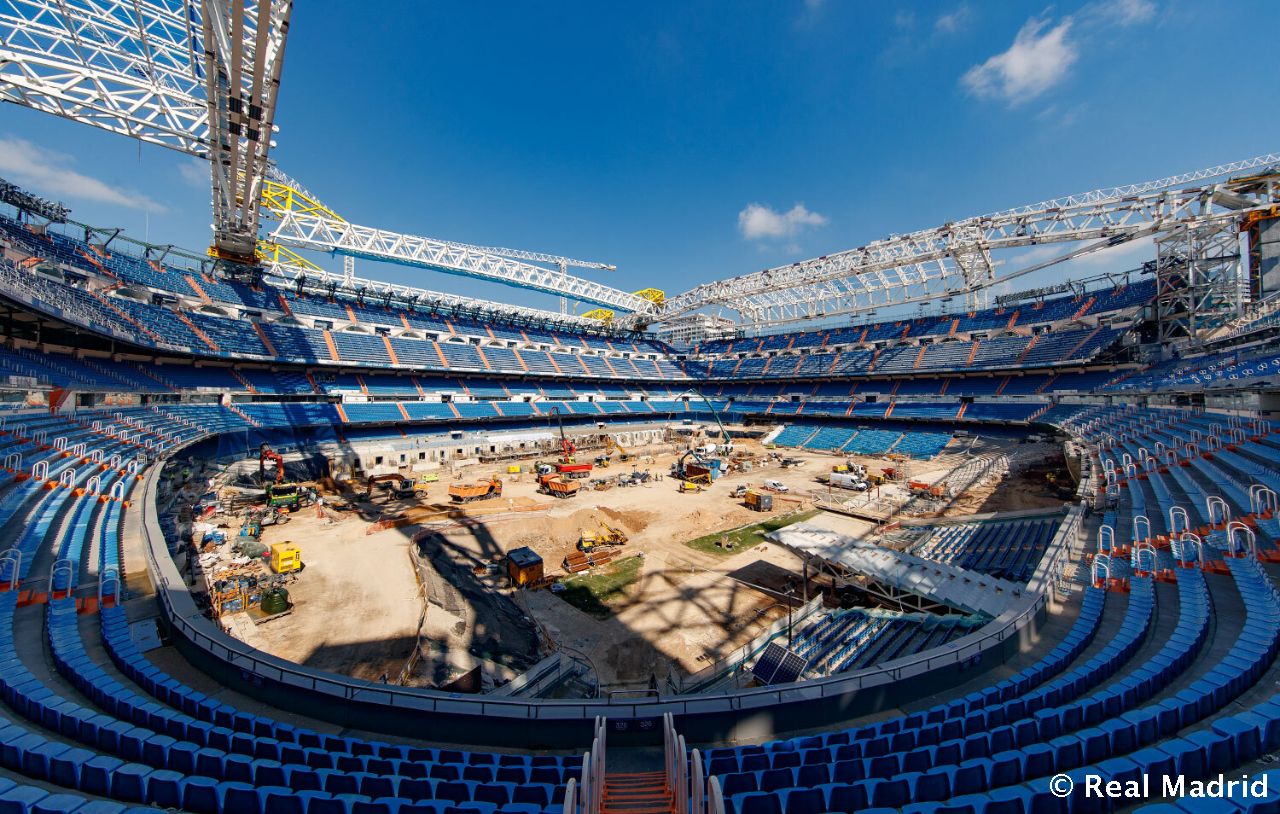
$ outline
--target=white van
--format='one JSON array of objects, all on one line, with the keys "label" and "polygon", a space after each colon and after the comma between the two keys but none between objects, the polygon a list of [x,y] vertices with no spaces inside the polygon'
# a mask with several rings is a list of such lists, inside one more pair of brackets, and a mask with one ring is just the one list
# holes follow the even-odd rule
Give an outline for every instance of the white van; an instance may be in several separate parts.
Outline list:
[{"label": "white van", "polygon": [[777,480],[765,480],[762,487],[772,492],[784,493],[789,491],[788,486]]}]

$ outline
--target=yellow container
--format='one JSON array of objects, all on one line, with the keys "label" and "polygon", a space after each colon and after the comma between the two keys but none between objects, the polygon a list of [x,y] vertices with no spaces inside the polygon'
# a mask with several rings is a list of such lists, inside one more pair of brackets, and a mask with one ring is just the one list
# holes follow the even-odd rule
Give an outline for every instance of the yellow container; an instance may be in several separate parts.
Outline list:
[{"label": "yellow container", "polygon": [[295,545],[288,541],[271,545],[271,569],[277,573],[286,573],[301,570],[302,566],[301,550]]},{"label": "yellow container", "polygon": [[507,469],[507,474],[519,474],[523,471],[521,465],[516,464],[514,465],[509,465]]}]

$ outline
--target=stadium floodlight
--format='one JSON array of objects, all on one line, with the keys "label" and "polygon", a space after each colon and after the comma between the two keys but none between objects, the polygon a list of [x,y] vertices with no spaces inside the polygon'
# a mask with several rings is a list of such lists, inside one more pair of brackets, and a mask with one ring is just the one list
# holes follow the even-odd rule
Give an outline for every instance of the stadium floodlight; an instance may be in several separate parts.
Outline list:
[{"label": "stadium floodlight", "polygon": [[55,223],[67,223],[71,211],[65,205],[42,198],[26,191],[14,184],[0,178],[0,201],[10,204],[25,212]]}]

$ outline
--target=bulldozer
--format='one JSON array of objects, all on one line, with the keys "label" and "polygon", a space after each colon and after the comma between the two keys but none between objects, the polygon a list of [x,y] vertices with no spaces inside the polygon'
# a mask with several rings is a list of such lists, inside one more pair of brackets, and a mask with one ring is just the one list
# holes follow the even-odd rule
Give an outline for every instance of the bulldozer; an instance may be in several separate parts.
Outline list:
[{"label": "bulldozer", "polygon": [[581,530],[577,548],[582,551],[590,551],[600,546],[619,546],[627,544],[628,536],[622,530],[602,523],[599,531],[590,532],[585,529]]},{"label": "bulldozer", "polygon": [[702,484],[689,480],[681,480],[679,483],[679,491],[681,494],[690,493],[698,493],[704,491],[704,487]]}]

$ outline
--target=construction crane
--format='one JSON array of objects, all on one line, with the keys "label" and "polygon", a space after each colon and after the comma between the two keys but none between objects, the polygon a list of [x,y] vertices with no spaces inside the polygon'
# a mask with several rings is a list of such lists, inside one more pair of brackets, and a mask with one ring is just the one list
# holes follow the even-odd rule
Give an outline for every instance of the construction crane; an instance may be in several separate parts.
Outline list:
[{"label": "construction crane", "polygon": [[705,404],[716,422],[720,432],[722,451],[727,455],[732,452],[733,444],[731,437],[721,420],[719,414],[712,403],[701,391],[694,389],[690,389],[681,394],[680,398],[692,396],[696,396],[702,400]]},{"label": "construction crane", "polygon": [[568,438],[563,425],[562,415],[559,406],[553,406],[549,412],[549,417],[554,415],[558,426],[562,453],[560,459],[555,466],[556,471],[565,477],[580,478],[586,477],[593,470],[593,465],[589,462],[579,463],[575,462],[576,445]]}]

